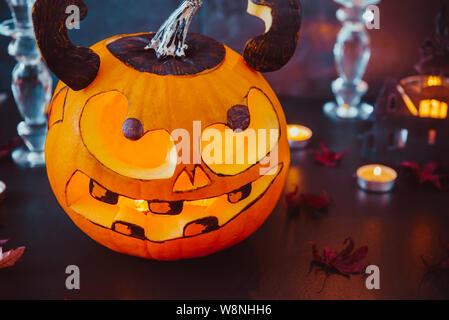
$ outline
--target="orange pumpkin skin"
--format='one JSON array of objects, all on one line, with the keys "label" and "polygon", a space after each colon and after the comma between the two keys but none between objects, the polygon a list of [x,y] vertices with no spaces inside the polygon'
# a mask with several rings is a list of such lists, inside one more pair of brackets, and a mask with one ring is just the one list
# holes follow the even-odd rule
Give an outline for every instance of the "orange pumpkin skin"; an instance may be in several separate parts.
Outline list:
[{"label": "orange pumpkin skin", "polygon": [[[117,252],[150,259],[173,260],[205,256],[241,242],[259,228],[273,210],[282,192],[290,162],[290,156],[286,130],[286,120],[277,97],[262,75],[249,67],[240,55],[227,47],[225,59],[216,67],[196,75],[162,76],[138,71],[121,62],[108,50],[107,45],[125,35],[103,40],[90,48],[101,57],[101,64],[96,79],[85,89],[75,92],[59,82],[49,109],[49,129],[46,146],[46,157],[48,176],[57,200],[76,225],[95,241]],[[178,164],[169,177],[141,178],[148,168],[136,169],[146,161],[138,158],[139,152],[154,150],[154,158],[158,157],[157,152],[165,148],[159,138],[151,139],[150,135],[157,131],[169,133],[178,128],[184,128],[193,136],[192,121],[202,121],[202,127],[225,126],[228,109],[235,105],[247,105],[251,113],[251,129],[279,128],[277,168],[272,176],[261,176],[260,169],[266,167],[261,163],[244,166],[227,166],[225,175],[203,162],[197,165]],[[104,132],[117,132],[117,128],[112,128],[111,122],[120,123],[127,118],[139,119],[148,135],[148,140],[155,145],[109,138]],[[119,206],[121,202],[131,200],[184,202],[183,212],[176,215],[162,215],[139,211]],[[198,166],[208,178],[208,184],[181,192],[173,190],[183,171],[196,172]],[[89,178],[120,197],[118,204],[104,204],[89,195]],[[252,185],[251,193],[239,203],[227,203],[225,199],[229,194],[248,184]],[[205,199],[215,199],[209,207],[202,207],[196,211],[197,202]],[[122,149],[130,150],[126,155],[119,154]],[[117,103],[106,105],[110,98],[119,100],[109,100]],[[118,103],[126,100],[129,104],[125,106]],[[104,122],[100,119],[113,119]],[[90,204],[93,209],[86,209]]]}]

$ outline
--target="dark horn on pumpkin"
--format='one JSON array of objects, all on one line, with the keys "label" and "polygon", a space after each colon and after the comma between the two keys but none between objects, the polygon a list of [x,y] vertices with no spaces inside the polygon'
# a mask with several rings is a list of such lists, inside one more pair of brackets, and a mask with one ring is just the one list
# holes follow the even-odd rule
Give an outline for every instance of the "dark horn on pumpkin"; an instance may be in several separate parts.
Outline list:
[{"label": "dark horn on pumpkin", "polygon": [[254,69],[260,72],[272,72],[280,69],[287,64],[294,54],[296,49],[300,31],[301,23],[301,5],[299,0],[248,0],[248,13],[258,17],[264,21],[266,26],[266,32],[248,41],[245,47],[243,56],[246,62]]},{"label": "dark horn on pumpkin", "polygon": [[36,39],[42,55],[48,66],[53,73],[72,89],[76,91],[81,90],[89,86],[96,77],[100,66],[100,57],[89,48],[81,47],[77,47],[70,42],[66,25],[66,21],[69,16],[66,12],[67,6],[76,5],[79,9],[81,21],[87,16],[87,7],[82,0],[37,0],[33,8],[33,20]]}]

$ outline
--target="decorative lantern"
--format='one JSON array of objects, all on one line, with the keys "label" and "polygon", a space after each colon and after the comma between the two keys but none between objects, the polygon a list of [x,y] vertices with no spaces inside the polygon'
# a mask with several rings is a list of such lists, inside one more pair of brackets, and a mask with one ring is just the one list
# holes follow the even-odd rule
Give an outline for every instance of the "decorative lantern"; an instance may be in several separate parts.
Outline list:
[{"label": "decorative lantern", "polygon": [[[283,189],[290,160],[285,117],[276,95],[260,73],[278,70],[287,63],[295,51],[300,29],[300,4],[295,0],[267,1],[249,0],[248,12],[266,21],[266,32],[249,41],[242,56],[220,43],[203,35],[187,32],[191,19],[201,5],[201,0],[186,0],[170,17],[158,32],[116,36],[100,42],[89,48],[76,47],[69,40],[65,23],[67,5],[78,5],[83,20],[88,11],[82,0],[36,0],[33,15],[36,37],[43,56],[50,69],[61,79],[49,108],[49,130],[46,147],[46,157],[49,180],[59,202],[75,224],[94,240],[115,251],[150,259],[169,260],[204,256],[238,243],[257,230],[273,209]],[[215,162],[204,156],[209,145],[197,143],[207,141],[204,135],[208,128],[218,132],[231,131],[236,139],[252,132],[277,131],[276,140],[258,144],[257,152],[250,151],[249,143],[235,147],[238,153],[254,158],[253,162]],[[189,153],[177,143],[181,137],[191,147]],[[218,144],[226,151],[230,146]]]},{"label": "decorative lantern", "polygon": [[373,128],[365,135],[364,152],[365,157],[372,158],[382,154],[383,160],[395,160],[398,156],[403,159],[421,161],[430,160],[449,160],[441,158],[447,149],[446,142],[449,137],[449,120],[448,116],[449,94],[449,40],[448,36],[449,26],[446,9],[444,7],[439,13],[437,21],[437,30],[435,39],[426,41],[421,49],[421,60],[414,68],[421,74],[408,77],[399,81],[392,79],[387,80],[376,104],[375,113],[375,122]]}]

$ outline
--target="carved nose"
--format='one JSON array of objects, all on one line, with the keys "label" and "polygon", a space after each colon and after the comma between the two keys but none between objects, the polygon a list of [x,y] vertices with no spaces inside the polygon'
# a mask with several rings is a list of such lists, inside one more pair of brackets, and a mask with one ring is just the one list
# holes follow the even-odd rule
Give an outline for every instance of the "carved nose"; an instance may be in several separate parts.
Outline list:
[{"label": "carved nose", "polygon": [[127,118],[123,124],[122,129],[122,130],[125,137],[131,140],[139,140],[144,134],[144,129],[142,124],[138,119],[132,118],[128,118],[128,120]]},{"label": "carved nose", "polygon": [[211,184],[211,181],[207,175],[204,171],[200,166],[195,166],[194,170],[192,175],[186,168],[181,172],[176,180],[173,188],[173,192],[184,192],[191,191],[205,187]]}]

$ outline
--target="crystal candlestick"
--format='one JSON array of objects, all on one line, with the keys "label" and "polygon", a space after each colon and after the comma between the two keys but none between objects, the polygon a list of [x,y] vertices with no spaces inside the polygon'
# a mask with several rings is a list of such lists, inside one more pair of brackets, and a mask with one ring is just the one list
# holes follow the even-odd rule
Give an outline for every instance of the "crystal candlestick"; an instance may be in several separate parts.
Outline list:
[{"label": "crystal candlestick", "polygon": [[16,59],[17,63],[12,72],[12,92],[19,111],[24,121],[20,122],[17,128],[18,133],[24,142],[25,146],[12,152],[12,156],[15,163],[22,167],[39,167],[45,165],[44,152],[44,148],[47,129],[47,121],[45,111],[46,107],[51,99],[52,84],[52,80],[49,72],[42,60],[35,40],[31,15],[33,5],[36,0],[6,0],[12,13],[12,19],[3,22],[0,26],[0,34],[12,37],[12,40],[8,47],[8,53]]},{"label": "crystal candlestick", "polygon": [[366,29],[366,25],[373,16],[369,14],[368,6],[376,4],[381,0],[333,0],[344,6],[337,11],[337,18],[344,24],[338,35],[334,50],[334,55],[337,69],[340,77],[332,83],[332,90],[337,101],[324,104],[324,113],[331,117],[336,117],[346,119],[360,118],[364,119],[369,117],[373,111],[373,106],[363,102],[361,100],[368,90],[368,86],[366,82],[362,80],[369,62],[371,53],[369,36]]}]

